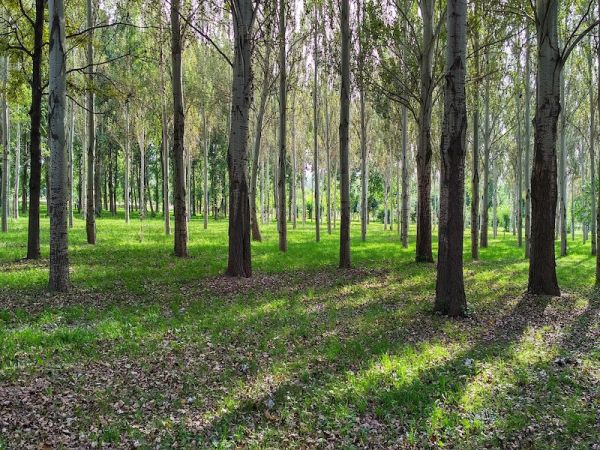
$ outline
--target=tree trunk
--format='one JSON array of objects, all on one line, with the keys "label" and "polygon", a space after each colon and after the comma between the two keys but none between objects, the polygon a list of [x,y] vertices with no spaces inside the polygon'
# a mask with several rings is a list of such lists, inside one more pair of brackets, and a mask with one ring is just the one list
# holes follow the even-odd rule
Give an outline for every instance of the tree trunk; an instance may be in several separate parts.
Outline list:
[{"label": "tree trunk", "polygon": [[[140,167],[138,181],[139,203],[139,212],[141,220],[145,219],[146,211],[146,170],[145,139],[145,130],[141,128],[138,131],[138,144],[140,152]],[[143,127],[142,125],[139,127]]]},{"label": "tree trunk", "polygon": [[[592,57],[592,41],[590,36],[589,44],[588,59],[589,83],[590,111],[590,135],[589,139],[590,145],[589,149],[590,155],[590,164],[591,202],[591,252],[592,255],[596,255],[597,245],[596,208],[596,183],[595,148],[594,144],[596,139],[595,131],[595,104],[594,93],[593,74],[594,76]],[[561,178],[564,184],[565,175],[561,172]],[[566,188],[561,185],[561,192],[566,192]],[[566,241],[566,225],[565,227],[565,243]],[[566,155],[565,160],[562,164],[566,164]],[[565,213],[564,217],[566,217],[566,206]],[[564,172],[564,166],[561,171]],[[562,237],[562,229],[561,234]]]},{"label": "tree trunk", "polygon": [[27,259],[40,259],[40,197],[41,175],[41,123],[43,87],[42,82],[42,60],[44,44],[43,38],[44,30],[44,18],[45,0],[35,0],[34,41],[32,59],[31,106],[29,112],[31,121],[30,130],[30,151],[31,163],[29,183],[29,193],[30,197],[29,204],[28,239]]},{"label": "tree trunk", "polygon": [[292,228],[297,229],[297,191],[296,187],[297,177],[297,161],[295,125],[295,102],[296,96],[294,93],[292,100],[291,132],[292,149],[291,153],[292,157],[292,171],[290,183],[291,209],[291,214]]},{"label": "tree trunk", "polygon": [[314,122],[313,131],[313,141],[314,146],[313,165],[314,191],[314,202],[313,209],[315,222],[316,242],[320,242],[320,204],[319,200],[318,159],[318,61],[318,18],[317,7],[315,3],[314,10],[314,65],[315,63],[314,72],[313,110],[313,118]]},{"label": "tree trunk", "polygon": [[177,257],[188,257],[187,241],[188,237],[186,203],[186,193],[184,135],[184,116],[182,82],[182,53],[180,19],[180,8],[181,0],[171,0],[171,42],[172,64],[172,87],[174,114],[173,149],[173,155],[174,213],[175,226],[174,251]]},{"label": "tree trunk", "polygon": [[420,62],[420,92],[419,131],[417,155],[418,204],[417,213],[417,229],[416,262],[433,262],[432,247],[431,200],[431,161],[432,155],[431,132],[432,95],[434,86],[432,76],[434,43],[433,18],[435,0],[423,0],[420,5],[423,22],[423,50]]},{"label": "tree trunk", "polygon": [[2,165],[1,192],[1,232],[8,232],[9,200],[10,179],[9,168],[9,113],[7,97],[7,89],[9,66],[9,58],[6,56],[2,58],[2,79],[3,91],[0,101],[0,118],[1,122],[0,130],[2,134],[2,138],[1,143],[3,151]]},{"label": "tree trunk", "polygon": [[131,167],[130,169],[131,161],[130,136],[130,125],[129,102],[127,100],[125,107],[125,145],[124,166],[125,164],[124,173],[124,200],[125,218],[125,222],[129,224],[130,218],[130,175]]},{"label": "tree trunk", "polygon": [[161,38],[159,61],[161,76],[161,154],[162,186],[163,209],[164,231],[166,235],[170,235],[171,231],[170,216],[169,189],[169,160],[168,137],[167,104],[166,106],[166,85],[164,75],[164,57],[162,41],[163,30],[162,17],[159,20],[159,30]]},{"label": "tree trunk", "polygon": [[523,172],[522,155],[521,116],[521,98],[519,93],[516,97],[517,107],[516,107],[518,116],[517,119],[517,172],[516,176],[517,180],[517,200],[515,204],[517,209],[516,211],[517,217],[516,216],[517,236],[518,246],[522,248],[523,242],[522,230],[523,224],[522,212],[523,206],[523,185],[522,176]]},{"label": "tree trunk", "polygon": [[529,28],[527,28],[526,39],[525,96],[525,116],[524,120],[525,132],[525,162],[524,166],[525,170],[525,254],[526,259],[530,257],[531,237],[531,180],[530,135],[531,123],[530,110],[531,98],[530,75],[531,71],[530,60],[530,37]]},{"label": "tree trunk", "polygon": [[[566,214],[566,145],[565,141],[566,137],[566,109],[561,108],[560,118],[559,145],[559,212],[560,246],[560,256],[567,256],[567,237]],[[564,106],[565,100],[565,82],[564,77],[561,73],[560,88],[560,93]],[[590,136],[591,141],[590,154],[593,154],[593,140]],[[595,200],[595,192],[592,190],[592,200]],[[592,241],[592,248],[594,248],[594,241]],[[595,209],[593,203],[591,208]],[[593,110],[591,113],[593,118]],[[593,162],[591,167],[593,168]]]},{"label": "tree trunk", "polygon": [[401,239],[403,248],[408,248],[409,213],[409,182],[408,159],[408,121],[407,116],[408,111],[406,106],[402,106],[402,184],[401,226]]},{"label": "tree trunk", "polygon": [[439,238],[435,310],[452,317],[463,316],[466,312],[466,301],[463,277],[463,237],[464,217],[463,213],[464,203],[464,173],[467,121],[465,85],[466,61],[466,28],[467,6],[466,0],[447,0],[447,24],[448,36],[446,56],[446,82],[444,92],[444,115],[441,148],[440,207]]},{"label": "tree trunk", "polygon": [[339,128],[340,148],[341,202],[340,243],[340,268],[350,268],[351,264],[350,243],[350,184],[349,161],[349,133],[350,111],[350,47],[351,35],[349,21],[349,0],[341,0],[341,79],[340,102],[340,123]]},{"label": "tree trunk", "polygon": [[279,224],[279,251],[287,252],[287,231],[286,208],[286,191],[285,187],[286,177],[286,141],[287,135],[286,131],[287,121],[287,79],[286,56],[286,15],[285,6],[286,0],[279,0],[279,137],[278,182],[278,204],[279,212],[278,216]]},{"label": "tree trunk", "polygon": [[330,125],[331,117],[329,107],[327,88],[327,83],[325,83],[324,103],[325,109],[325,139],[326,161],[326,201],[327,233],[332,234],[331,202],[331,156]]},{"label": "tree trunk", "polygon": [[27,142],[25,145],[25,153],[24,158],[22,179],[21,186],[22,193],[21,194],[21,209],[23,213],[28,213],[28,206],[27,199],[28,193],[27,189],[28,177],[28,170],[27,163],[28,157],[27,146]]},{"label": "tree trunk", "polygon": [[204,122],[205,143],[204,146],[204,160],[203,169],[204,173],[203,177],[204,187],[204,210],[203,214],[204,224],[204,229],[208,228],[209,201],[208,180],[208,155],[210,143],[210,137],[206,123],[206,119]]},{"label": "tree trunk", "polygon": [[67,208],[68,196],[67,186],[68,176],[68,159],[65,135],[66,77],[65,64],[65,37],[64,28],[65,22],[63,0],[49,0],[50,39],[49,50],[49,130],[48,135],[51,154],[51,196],[50,239],[49,290],[63,292],[69,290],[68,224]]},{"label": "tree trunk", "polygon": [[250,236],[250,213],[247,178],[247,147],[249,112],[252,95],[252,84],[253,80],[251,63],[252,55],[252,32],[254,15],[252,0],[232,0],[234,40],[234,56],[232,88],[231,122],[228,153],[229,193],[229,246],[227,275],[241,277],[248,277],[252,276]]},{"label": "tree trunk", "polygon": [[96,240],[96,226],[95,222],[96,212],[95,184],[96,140],[95,134],[94,93],[91,86],[94,82],[93,53],[93,35],[92,0],[87,0],[87,26],[90,30],[88,34],[86,54],[87,61],[86,62],[89,67],[88,82],[90,85],[86,91],[87,106],[87,198],[86,229],[87,243],[95,246]]},{"label": "tree trunk", "polygon": [[12,205],[12,216],[15,220],[19,218],[19,197],[20,175],[21,143],[21,129],[20,122],[21,121],[17,120],[17,141],[15,146],[14,169],[14,173]]},{"label": "tree trunk", "polygon": [[267,45],[264,63],[264,67],[261,91],[259,108],[256,120],[256,126],[254,143],[250,190],[250,204],[251,214],[252,240],[261,242],[262,238],[257,218],[256,205],[256,191],[258,172],[258,165],[260,154],[260,150],[262,138],[262,131],[264,123],[264,116],[266,111],[266,107],[271,79],[271,46]]},{"label": "tree trunk", "polygon": [[560,111],[560,76],[562,61],[559,48],[557,28],[558,0],[539,0],[536,4],[538,53],[537,74],[537,96],[535,122],[535,142],[531,189],[532,210],[531,225],[531,242],[528,290],[530,294],[561,295],[556,275],[554,237],[557,196],[557,177],[556,144],[557,124]]},{"label": "tree trunk", "polygon": [[[489,213],[490,199],[489,200],[490,186],[490,137],[491,137],[489,108],[490,86],[489,73],[486,77],[484,91],[484,150],[483,173],[483,178],[481,214],[480,244],[481,248],[488,248]],[[489,72],[489,57],[487,49],[485,52],[485,59],[486,73]]]},{"label": "tree trunk", "polygon": [[[470,228],[471,234],[471,256],[473,260],[479,260],[479,189],[480,178],[479,169],[479,105],[479,95],[481,71],[480,69],[479,28],[478,22],[474,27],[474,48],[475,80],[473,84],[474,91],[473,94],[474,98],[473,111],[473,144],[471,192],[471,224]],[[480,8],[478,2],[476,5],[475,20],[479,21]]]},{"label": "tree trunk", "polygon": [[[596,250],[596,284],[600,284],[600,250],[598,247]],[[600,207],[596,210],[596,231],[600,230]],[[600,112],[600,73],[597,79],[598,86],[597,84],[598,95],[597,97],[598,105],[598,109]],[[600,63],[600,45],[596,45],[597,56],[597,62]],[[600,206],[600,190],[598,190],[598,205]],[[596,245],[600,247],[600,239],[596,238]],[[598,14],[600,14],[600,1],[598,1]],[[572,225],[572,229],[574,232],[574,225]],[[600,157],[599,159],[599,165],[600,163]],[[594,220],[594,217],[591,219]],[[600,174],[600,167],[599,172]]]},{"label": "tree trunk", "polygon": [[74,214],[73,201],[74,171],[73,173],[74,157],[74,144],[75,122],[75,104],[71,99],[69,102],[69,108],[68,127],[69,127],[67,144],[68,164],[67,174],[68,178],[68,222],[69,228],[73,228]]}]

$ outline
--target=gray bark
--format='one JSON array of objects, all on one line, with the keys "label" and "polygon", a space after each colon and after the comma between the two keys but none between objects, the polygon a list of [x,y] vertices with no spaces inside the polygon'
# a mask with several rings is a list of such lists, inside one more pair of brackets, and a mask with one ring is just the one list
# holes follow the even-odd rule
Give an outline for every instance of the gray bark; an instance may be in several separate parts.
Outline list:
[{"label": "gray bark", "polygon": [[86,229],[87,243],[94,245],[96,242],[96,231],[95,216],[96,212],[95,185],[96,138],[95,133],[94,94],[92,87],[94,81],[93,52],[93,21],[92,0],[87,0],[87,27],[90,29],[86,45],[86,63],[88,67],[88,81],[89,85],[86,92],[87,124],[87,174],[86,189],[87,193],[86,206]]},{"label": "gray bark", "polygon": [[339,127],[340,149],[341,196],[340,250],[340,268],[350,268],[351,264],[350,243],[350,184],[349,161],[349,133],[350,111],[350,47],[351,35],[349,23],[349,15],[350,11],[349,0],[341,0],[341,78],[340,101],[340,123]]},{"label": "gray bark", "polygon": [[287,251],[286,189],[285,188],[286,177],[287,111],[287,78],[286,55],[286,0],[279,0],[279,148],[277,188],[278,188],[278,219],[279,225],[278,229],[279,233],[279,250],[285,252]]},{"label": "gray bark", "polygon": [[67,186],[68,174],[68,159],[65,135],[66,88],[64,14],[63,0],[49,0],[50,39],[49,46],[49,125],[48,136],[51,155],[51,182],[50,245],[49,280],[49,288],[53,291],[67,291],[69,287],[68,226],[67,208],[68,196]]},{"label": "gray bark", "polygon": [[[8,196],[10,183],[9,178],[9,114],[7,98],[4,92],[0,99],[0,130],[2,134],[1,144],[3,148],[1,190],[1,228],[2,232],[8,232],[8,221],[9,211]],[[2,60],[2,77],[3,91],[6,92],[6,88],[8,79],[8,72],[9,60],[7,55]]]}]

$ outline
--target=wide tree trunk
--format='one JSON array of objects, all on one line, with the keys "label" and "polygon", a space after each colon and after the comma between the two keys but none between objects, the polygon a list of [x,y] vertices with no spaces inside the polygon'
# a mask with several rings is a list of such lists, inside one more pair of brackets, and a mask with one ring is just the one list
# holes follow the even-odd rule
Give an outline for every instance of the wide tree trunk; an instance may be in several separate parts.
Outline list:
[{"label": "wide tree trunk", "polygon": [[340,246],[340,268],[350,268],[351,264],[350,243],[350,184],[349,161],[349,134],[350,112],[350,96],[351,92],[350,81],[350,47],[351,35],[349,21],[349,15],[350,11],[349,0],[341,0],[341,79],[340,102],[340,123],[339,127],[340,149],[341,196]]},{"label": "wide tree trunk", "polygon": [[417,161],[417,172],[418,192],[416,262],[433,262],[432,245],[431,200],[431,161],[432,155],[431,132],[432,97],[434,85],[432,76],[434,44],[433,17],[435,0],[423,0],[420,5],[423,22],[423,49],[420,64],[420,92],[419,131],[416,163]]},{"label": "wide tree trunk", "polygon": [[252,96],[252,86],[253,78],[251,62],[252,58],[252,33],[254,17],[253,2],[249,0],[232,0],[234,40],[234,54],[232,88],[231,122],[228,153],[229,195],[229,242],[227,275],[241,277],[248,277],[252,276],[250,237],[250,213],[247,176],[247,148],[249,113]]},{"label": "wide tree trunk", "polygon": [[180,8],[181,0],[171,0],[171,42],[172,64],[172,87],[174,114],[173,147],[173,159],[174,207],[175,232],[174,239],[174,251],[176,256],[185,258],[188,254],[187,243],[188,237],[186,203],[186,191],[184,137],[184,119],[182,77],[182,53],[180,19]]},{"label": "wide tree trunk", "polygon": [[87,196],[86,229],[87,243],[94,245],[96,242],[96,227],[95,220],[96,214],[95,175],[96,149],[94,99],[94,93],[92,88],[94,68],[93,67],[93,37],[92,0],[87,0],[87,26],[90,30],[88,34],[86,53],[87,63],[89,67],[88,82],[90,85],[86,91],[87,123]]},{"label": "wide tree trunk", "polygon": [[535,120],[535,134],[533,167],[531,183],[531,196],[532,204],[530,261],[528,291],[532,294],[560,295],[556,272],[554,239],[557,196],[557,170],[556,151],[557,123],[561,108],[560,103],[560,77],[562,62],[558,42],[557,24],[558,8],[558,0],[538,0],[536,4],[536,19],[538,50],[537,73],[537,96]]},{"label": "wide tree trunk", "polygon": [[41,123],[43,87],[42,82],[42,60],[44,43],[43,39],[44,29],[44,20],[45,0],[35,0],[35,19],[33,31],[34,35],[33,41],[31,95],[31,104],[29,112],[30,118],[30,154],[31,162],[29,184],[29,206],[27,259],[40,259],[40,198],[41,176]]},{"label": "wide tree trunk", "polygon": [[68,179],[68,159],[65,134],[66,81],[65,58],[65,35],[64,28],[65,24],[63,0],[49,0],[49,15],[50,25],[49,48],[49,128],[48,136],[51,155],[51,183],[50,243],[49,286],[50,290],[63,292],[68,290],[69,286],[68,229],[67,205],[68,199],[67,183]]},{"label": "wide tree trunk", "polygon": [[444,92],[444,115],[441,148],[441,154],[439,245],[437,271],[435,310],[453,317],[462,316],[466,313],[466,301],[463,277],[463,237],[464,217],[463,213],[464,203],[464,173],[467,121],[465,86],[466,62],[466,28],[467,6],[466,0],[447,0],[447,25],[448,37],[446,55],[446,82]]}]

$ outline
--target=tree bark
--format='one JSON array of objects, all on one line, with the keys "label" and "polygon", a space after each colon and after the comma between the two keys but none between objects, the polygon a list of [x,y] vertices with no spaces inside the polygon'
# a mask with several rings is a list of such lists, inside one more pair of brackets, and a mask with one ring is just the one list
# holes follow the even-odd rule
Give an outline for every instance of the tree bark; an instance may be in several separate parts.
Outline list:
[{"label": "tree bark", "polygon": [[188,237],[186,203],[186,192],[184,136],[184,115],[182,81],[182,53],[180,19],[180,10],[181,0],[171,0],[171,43],[172,65],[172,87],[174,114],[173,147],[173,159],[174,207],[175,232],[174,241],[174,252],[177,257],[188,257],[187,241]]},{"label": "tree bark", "polygon": [[31,106],[29,112],[31,121],[30,128],[30,154],[31,162],[29,184],[29,204],[28,237],[27,259],[40,259],[40,197],[41,175],[41,121],[43,88],[42,83],[42,68],[44,21],[45,0],[35,0],[34,41],[32,59]]},{"label": "tree bark", "polygon": [[[490,80],[489,73],[486,77],[484,91],[484,150],[483,173],[483,178],[481,212],[480,244],[481,248],[488,248],[489,213],[490,199],[489,200],[490,188],[490,139],[491,135],[490,124],[489,103],[490,93]],[[489,55],[487,49],[485,52],[485,60],[486,72],[489,72]]]},{"label": "tree bark", "polygon": [[[591,252],[592,255],[596,255],[597,248],[597,244],[596,209],[596,174],[595,151],[595,141],[596,137],[595,132],[595,110],[594,87],[593,80],[592,41],[590,36],[589,45],[589,49],[587,57],[588,61],[589,80],[590,114],[590,135],[589,140],[590,164],[591,202]],[[561,172],[561,179],[564,179],[564,174]],[[561,186],[561,192],[567,190]],[[566,206],[565,208],[565,218],[566,216]],[[566,234],[566,224],[565,226],[565,236]],[[566,164],[566,155],[565,160],[564,164]],[[565,240],[566,243],[566,235]]]},{"label": "tree bark", "polygon": [[467,121],[465,86],[466,60],[466,27],[467,5],[466,0],[447,0],[447,27],[448,37],[446,53],[446,82],[444,92],[444,115],[441,148],[440,207],[439,242],[436,289],[435,310],[453,317],[466,315],[466,301],[463,277],[463,237],[464,217],[463,213],[464,189],[464,173]]},{"label": "tree bark", "polygon": [[[566,206],[566,125],[566,109],[561,107],[560,119],[559,144],[559,217],[560,243],[560,256],[567,256],[567,241]],[[561,73],[560,80],[560,95],[563,100],[563,107],[565,103],[565,82],[564,77]],[[590,152],[593,153],[593,139],[592,141]],[[592,198],[594,201],[595,193],[592,189]],[[594,241],[591,246],[594,248]]]},{"label": "tree bark", "polygon": [[170,216],[169,187],[169,160],[168,137],[167,104],[166,106],[166,86],[164,74],[164,54],[162,42],[163,29],[162,14],[159,20],[159,31],[161,40],[160,49],[159,61],[161,76],[161,153],[162,188],[163,208],[164,231],[166,235],[170,235],[171,231]]},{"label": "tree bark", "polygon": [[86,62],[89,67],[88,81],[89,85],[86,94],[87,106],[87,198],[86,229],[87,243],[95,246],[96,240],[96,227],[95,220],[96,210],[95,185],[96,139],[95,135],[94,94],[92,89],[94,68],[93,67],[93,31],[92,0],[87,0],[87,26],[90,30],[88,34],[86,56],[87,60]]},{"label": "tree bark", "polygon": [[349,21],[349,13],[350,11],[349,0],[341,0],[341,79],[340,102],[340,123],[339,127],[340,149],[341,201],[340,244],[340,268],[351,268],[350,240],[350,184],[349,161],[349,132],[350,110],[350,55],[351,35]]},{"label": "tree bark", "polygon": [[403,248],[408,248],[409,213],[409,182],[408,159],[408,130],[407,107],[403,105],[402,110],[402,187],[401,226],[401,239]]},{"label": "tree bark", "polygon": [[[479,260],[479,186],[480,182],[479,165],[479,105],[479,95],[481,71],[480,60],[479,24],[477,23],[474,28],[474,50],[475,80],[473,84],[474,105],[473,106],[473,143],[472,166],[471,195],[471,224],[470,228],[471,242],[471,256],[473,260]],[[480,8],[479,3],[475,3],[476,9],[474,19],[479,21]]]},{"label": "tree bark", "polygon": [[250,213],[247,176],[247,149],[249,112],[252,95],[252,84],[253,80],[251,63],[252,55],[252,32],[254,16],[252,0],[232,0],[234,40],[234,55],[232,89],[231,122],[228,153],[229,193],[229,242],[227,275],[241,277],[248,277],[252,276],[250,237]]},{"label": "tree bark", "polygon": [[561,109],[560,100],[560,76],[562,61],[559,48],[557,28],[558,0],[539,0],[536,4],[536,22],[538,47],[537,66],[537,99],[536,103],[534,157],[531,184],[532,215],[531,220],[531,242],[528,290],[530,294],[561,295],[556,275],[554,238],[557,195],[557,176],[556,145],[558,117]]},{"label": "tree bark", "polygon": [[65,137],[66,76],[65,63],[65,35],[64,28],[65,24],[63,0],[49,0],[50,39],[49,46],[50,58],[49,71],[49,130],[48,135],[51,154],[51,183],[50,248],[49,277],[49,290],[63,292],[69,290],[68,224],[67,208],[68,196],[67,188],[68,174],[68,158]]},{"label": "tree bark", "polygon": [[420,91],[419,132],[416,162],[417,166],[418,195],[416,262],[433,262],[432,245],[431,200],[431,160],[432,156],[431,133],[431,124],[433,81],[432,75],[434,43],[433,16],[435,0],[423,0],[420,5],[423,22],[423,50],[420,62]]},{"label": "tree bark", "polygon": [[1,192],[1,232],[8,232],[9,202],[10,177],[9,158],[9,113],[7,97],[7,89],[9,66],[9,59],[7,55],[2,58],[2,73],[1,75],[3,88],[3,92],[0,99],[0,118],[1,122],[0,130],[2,134],[2,138],[1,143],[3,151],[2,165]]},{"label": "tree bark", "polygon": [[286,155],[287,151],[286,146],[287,132],[287,79],[286,56],[286,13],[285,6],[286,0],[279,0],[279,102],[279,138],[278,181],[278,204],[279,212],[278,216],[279,224],[279,251],[287,252],[286,191],[285,187],[286,177]]},{"label": "tree bark", "polygon": [[531,93],[530,81],[531,67],[530,63],[531,59],[530,52],[530,37],[529,28],[527,28],[526,37],[525,82],[525,116],[524,120],[525,132],[525,163],[524,161],[525,174],[525,257],[530,258],[531,234],[531,160],[530,156],[531,140],[531,119],[530,115]]},{"label": "tree bark", "polygon": [[313,142],[314,146],[313,163],[314,193],[314,202],[313,209],[315,222],[316,242],[320,242],[320,213],[319,190],[319,184],[318,173],[319,169],[318,162],[318,61],[318,17],[317,6],[315,3],[314,10],[314,49],[314,80],[313,103]]}]

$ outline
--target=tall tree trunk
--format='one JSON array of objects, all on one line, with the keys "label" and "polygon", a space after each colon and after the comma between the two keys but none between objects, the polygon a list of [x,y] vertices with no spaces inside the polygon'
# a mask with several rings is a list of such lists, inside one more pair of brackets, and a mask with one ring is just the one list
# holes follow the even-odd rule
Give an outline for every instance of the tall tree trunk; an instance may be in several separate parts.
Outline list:
[{"label": "tall tree trunk", "polygon": [[34,44],[32,58],[31,106],[29,112],[31,121],[30,130],[30,151],[31,163],[29,183],[29,205],[28,238],[27,259],[40,259],[40,197],[41,175],[41,123],[43,87],[42,82],[42,60],[44,44],[43,38],[44,30],[44,18],[45,0],[35,0]]},{"label": "tall tree trunk", "polygon": [[130,125],[129,102],[127,100],[125,107],[125,135],[124,174],[124,200],[125,218],[125,222],[129,224],[130,218],[130,188],[131,156],[130,133]]},{"label": "tall tree trunk", "polygon": [[[491,135],[489,107],[490,93],[490,79],[488,74],[485,79],[484,94],[484,149],[482,198],[481,209],[481,217],[480,244],[481,248],[488,248],[488,243],[489,215],[490,197],[489,199],[490,189],[490,139]],[[485,63],[486,73],[489,72],[489,55],[486,48],[485,55]]]},{"label": "tall tree trunk", "polygon": [[409,213],[409,182],[408,159],[408,120],[407,116],[408,111],[406,106],[402,106],[402,187],[401,226],[401,239],[403,248],[408,248]]},{"label": "tall tree trunk", "polygon": [[[596,284],[600,284],[600,250],[598,247],[596,250]],[[600,229],[600,189],[597,193],[598,197],[598,203],[599,207],[596,212],[596,231],[598,232]],[[597,93],[598,109],[600,112],[600,73],[597,79]],[[596,54],[597,63],[600,64],[600,45],[596,45],[597,56]],[[596,243],[597,247],[600,246],[600,240],[597,236]],[[600,1],[598,1],[598,13],[600,18]],[[574,225],[572,225],[572,229],[574,233]],[[599,174],[600,172],[600,165],[599,167]],[[599,165],[600,163],[600,157],[599,159]],[[594,220],[593,216],[591,220]],[[600,37],[600,30],[599,35]]]},{"label": "tall tree trunk", "polygon": [[204,224],[204,229],[208,228],[209,201],[208,180],[208,155],[210,143],[210,136],[206,122],[204,119],[204,129],[205,137],[204,150],[203,179],[204,185],[203,189],[204,193],[204,210],[203,214]]},{"label": "tall tree trunk", "polygon": [[260,97],[259,108],[256,120],[256,125],[253,154],[250,189],[250,206],[251,214],[252,240],[261,242],[262,238],[257,218],[256,205],[256,191],[258,172],[258,164],[260,156],[260,150],[262,138],[262,131],[264,124],[264,118],[271,80],[271,46],[267,45],[265,57],[262,84]]},{"label": "tall tree trunk", "polygon": [[330,127],[331,115],[329,110],[328,93],[327,91],[328,87],[326,82],[325,84],[324,102],[325,112],[325,139],[326,161],[326,202],[327,234],[332,234],[331,202],[331,168]]},{"label": "tall tree trunk", "polygon": [[17,141],[15,146],[14,169],[14,173],[12,205],[12,216],[15,220],[19,218],[19,197],[20,175],[21,144],[21,127],[20,122],[21,121],[17,120]]},{"label": "tall tree trunk", "polygon": [[531,49],[529,28],[527,28],[526,35],[525,84],[525,116],[524,120],[525,132],[525,165],[524,163],[525,174],[525,257],[530,258],[531,236],[531,160],[530,156],[531,142],[531,118],[530,114],[531,96],[530,76],[531,72],[531,62],[530,49]]},{"label": "tall tree trunk", "polygon": [[[473,93],[474,97],[473,112],[473,143],[472,166],[471,195],[471,224],[470,228],[471,242],[471,256],[473,260],[479,260],[479,186],[480,182],[479,165],[479,112],[479,95],[481,71],[480,60],[479,22],[474,27],[474,50],[475,80],[473,84]],[[475,20],[479,21],[480,9],[479,3],[475,3]]]},{"label": "tall tree trunk", "polygon": [[74,144],[75,122],[75,103],[71,100],[69,101],[68,132],[67,150],[68,158],[68,167],[67,171],[68,181],[68,221],[69,228],[73,228],[74,214],[73,202],[74,182],[74,173],[73,169],[74,161]]},{"label": "tall tree trunk", "polygon": [[171,0],[171,42],[172,64],[172,87],[174,114],[173,155],[174,209],[175,228],[174,245],[175,256],[184,257],[188,255],[187,243],[188,237],[186,203],[186,193],[184,135],[184,118],[182,76],[182,53],[180,19],[180,8],[181,0]]},{"label": "tall tree trunk", "polygon": [[87,198],[86,229],[87,243],[95,246],[96,240],[96,226],[95,221],[96,213],[95,182],[96,176],[95,172],[96,152],[95,121],[94,106],[94,93],[92,87],[94,79],[93,75],[94,71],[93,64],[93,29],[92,0],[87,0],[87,26],[90,30],[88,34],[86,54],[87,61],[86,62],[89,67],[88,83],[90,84],[86,92],[87,106]]},{"label": "tall tree trunk", "polygon": [[349,21],[349,0],[341,0],[341,79],[340,102],[340,123],[339,128],[340,148],[341,202],[340,243],[340,268],[350,268],[351,264],[350,243],[350,184],[349,161],[349,133],[350,111],[350,47],[351,35]]},{"label": "tall tree trunk", "polygon": [[[590,36],[589,45],[589,49],[587,57],[588,61],[589,83],[590,111],[590,135],[589,139],[590,145],[589,149],[590,155],[590,164],[591,202],[591,254],[596,256],[597,245],[596,208],[596,188],[595,143],[596,138],[595,131],[595,106],[594,91],[593,74],[594,76],[592,57],[592,41]],[[566,192],[566,188],[561,187],[561,192]],[[565,176],[561,172],[561,179],[564,180]],[[565,160],[562,164],[566,164],[566,155]],[[565,208],[565,218],[566,216],[566,206]],[[564,172],[564,166],[561,170]]]},{"label": "tall tree trunk", "polygon": [[28,158],[27,143],[25,143],[25,149],[24,162],[22,167],[23,173],[22,172],[21,193],[21,209],[23,213],[27,213],[28,211],[27,195],[28,195],[27,185],[28,181],[28,171],[27,162]]},{"label": "tall tree trunk", "polygon": [[434,84],[432,76],[434,43],[433,18],[435,0],[423,0],[420,5],[423,22],[423,49],[420,64],[420,91],[419,132],[417,154],[418,208],[417,209],[417,229],[416,262],[433,262],[432,245],[431,200],[431,161],[432,155],[431,132],[432,96]]},{"label": "tall tree trunk", "polygon": [[66,79],[65,60],[65,37],[64,28],[65,22],[63,0],[49,0],[50,39],[49,46],[49,131],[48,135],[51,154],[51,178],[52,184],[51,193],[50,238],[49,287],[52,291],[67,291],[69,287],[68,226],[67,206],[68,198],[67,186],[68,176],[68,159],[65,135]]},{"label": "tall tree trunk", "polygon": [[287,114],[287,79],[286,56],[286,11],[285,6],[286,0],[279,0],[279,137],[278,182],[278,204],[279,212],[278,216],[279,224],[279,251],[287,252],[287,231],[286,208],[286,190],[285,186],[286,178],[286,172]]},{"label": "tall tree trunk", "polygon": [[291,187],[290,197],[291,195],[291,214],[292,228],[297,229],[297,190],[296,186],[297,180],[297,158],[295,122],[296,95],[294,93],[292,100],[291,127],[291,136],[292,150],[291,148],[292,162]]},{"label": "tall tree trunk", "polygon": [[138,131],[138,144],[140,152],[140,161],[138,182],[139,202],[139,212],[141,220],[145,219],[146,211],[146,156],[145,152],[146,148],[145,137],[145,131],[142,124],[140,125]]},{"label": "tall tree trunk", "polygon": [[9,58],[6,56],[2,58],[2,78],[3,92],[0,101],[0,118],[1,122],[0,130],[2,134],[2,138],[1,142],[3,151],[2,165],[1,192],[1,228],[2,232],[8,232],[9,202],[10,177],[9,158],[9,113],[7,97],[7,89],[9,66]]},{"label": "tall tree trunk", "polygon": [[466,28],[467,6],[466,0],[447,0],[447,23],[448,37],[446,55],[446,82],[444,92],[444,115],[441,147],[440,210],[439,237],[435,310],[453,317],[462,316],[466,313],[466,301],[463,277],[463,239],[464,217],[463,213],[464,203],[464,165],[465,161],[467,120],[465,85],[466,61]]},{"label": "tall tree trunk", "polygon": [[522,177],[523,173],[522,154],[522,146],[521,123],[522,112],[521,107],[521,98],[520,93],[516,95],[517,123],[517,172],[516,176],[517,180],[517,200],[515,204],[517,209],[516,212],[517,239],[519,247],[522,247],[523,243],[522,229],[523,225],[522,210],[523,212],[523,184]]},{"label": "tall tree trunk", "polygon": [[556,144],[557,124],[560,111],[560,76],[562,61],[559,48],[557,28],[558,0],[538,0],[536,4],[536,19],[538,50],[537,75],[537,96],[535,122],[535,140],[534,157],[531,184],[532,213],[531,222],[531,241],[528,291],[532,294],[561,295],[556,275],[554,238],[557,195],[557,177]]},{"label": "tall tree trunk", "polygon": [[247,149],[249,112],[252,95],[252,85],[253,79],[251,63],[252,55],[252,33],[254,14],[252,0],[232,0],[234,40],[234,55],[232,88],[231,123],[228,153],[229,193],[229,246],[227,275],[241,277],[248,277],[252,276],[250,236],[250,213],[247,176]]},{"label": "tall tree trunk", "polygon": [[[561,107],[559,130],[559,206],[560,248],[560,256],[567,256],[567,237],[566,214],[566,133],[566,109],[564,108],[565,100],[565,84],[564,75],[561,73],[560,88],[560,95],[563,100],[563,107]],[[589,153],[593,153],[593,139]],[[595,192],[592,191],[592,200],[595,200]],[[591,246],[594,248],[594,241]]]},{"label": "tall tree trunk", "polygon": [[301,169],[300,172],[300,181],[301,193],[302,215],[302,225],[305,226],[306,224],[306,206],[305,183],[305,167],[304,158],[305,154],[303,150],[301,153],[300,164]]},{"label": "tall tree trunk", "polygon": [[167,104],[166,106],[166,85],[164,75],[164,54],[162,42],[163,28],[162,21],[162,17],[159,18],[159,31],[161,38],[159,61],[161,76],[161,154],[162,186],[163,209],[164,231],[166,235],[170,235],[171,231],[169,197],[169,160],[168,137]]},{"label": "tall tree trunk", "polygon": [[314,80],[313,103],[313,118],[314,122],[313,127],[313,142],[314,146],[313,165],[314,191],[314,202],[313,209],[315,222],[316,242],[320,242],[320,213],[319,190],[319,181],[318,173],[319,169],[318,164],[318,65],[319,61],[318,57],[319,53],[318,46],[318,17],[317,6],[315,3],[314,10],[314,50]]}]

